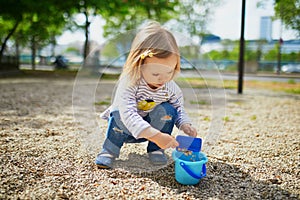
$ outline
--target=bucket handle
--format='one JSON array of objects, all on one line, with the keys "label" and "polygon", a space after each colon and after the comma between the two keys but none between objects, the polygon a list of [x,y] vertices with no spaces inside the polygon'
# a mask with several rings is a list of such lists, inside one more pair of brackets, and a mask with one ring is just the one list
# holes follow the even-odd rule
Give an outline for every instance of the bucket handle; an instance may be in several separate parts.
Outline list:
[{"label": "bucket handle", "polygon": [[202,170],[200,176],[199,176],[192,172],[188,166],[183,162],[180,162],[180,164],[185,171],[191,176],[196,179],[200,179],[206,176],[206,166],[204,163],[202,166]]}]

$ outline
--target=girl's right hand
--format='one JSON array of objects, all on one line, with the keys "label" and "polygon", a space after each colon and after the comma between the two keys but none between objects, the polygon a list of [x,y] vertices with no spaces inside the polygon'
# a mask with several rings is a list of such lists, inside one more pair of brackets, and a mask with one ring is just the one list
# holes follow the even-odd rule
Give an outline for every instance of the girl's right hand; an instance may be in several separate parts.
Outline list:
[{"label": "girl's right hand", "polygon": [[179,146],[179,144],[174,137],[166,133],[164,133],[160,132],[155,135],[152,137],[147,139],[157,144],[160,148],[165,149],[170,148],[174,148],[178,146]]}]

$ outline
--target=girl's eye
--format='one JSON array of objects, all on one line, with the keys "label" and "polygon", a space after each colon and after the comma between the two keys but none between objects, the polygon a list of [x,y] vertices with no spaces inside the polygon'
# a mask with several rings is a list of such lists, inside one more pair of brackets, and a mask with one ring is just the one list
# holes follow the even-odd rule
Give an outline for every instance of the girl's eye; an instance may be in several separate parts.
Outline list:
[{"label": "girl's eye", "polygon": [[154,73],[156,74],[151,74],[154,76],[158,76],[160,74]]}]

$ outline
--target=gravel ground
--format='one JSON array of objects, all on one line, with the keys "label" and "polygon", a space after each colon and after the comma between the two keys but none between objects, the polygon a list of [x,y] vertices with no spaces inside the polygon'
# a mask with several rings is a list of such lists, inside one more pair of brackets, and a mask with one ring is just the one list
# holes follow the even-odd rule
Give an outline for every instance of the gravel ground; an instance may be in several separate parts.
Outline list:
[{"label": "gravel ground", "polygon": [[[204,138],[203,151],[208,155],[207,176],[196,185],[190,186],[178,184],[174,177],[174,164],[170,155],[172,150],[167,150],[169,157],[168,165],[160,167],[152,167],[145,152],[145,144],[127,144],[123,147],[121,156],[116,162],[115,168],[111,170],[102,170],[95,167],[94,160],[105,136],[106,122],[98,118],[98,114],[105,109],[111,98],[111,93],[114,87],[114,81],[103,81],[98,83],[96,79],[72,78],[51,77],[33,78],[0,78],[0,145],[0,177],[0,199],[164,199],[300,199],[300,165],[299,161],[300,151],[300,96],[270,91],[245,89],[244,95],[237,95],[235,90],[215,90],[184,88],[183,91],[186,96],[186,108],[198,130],[200,138]],[[214,96],[208,92],[215,92],[219,94]],[[173,134],[181,134],[176,130]]]}]

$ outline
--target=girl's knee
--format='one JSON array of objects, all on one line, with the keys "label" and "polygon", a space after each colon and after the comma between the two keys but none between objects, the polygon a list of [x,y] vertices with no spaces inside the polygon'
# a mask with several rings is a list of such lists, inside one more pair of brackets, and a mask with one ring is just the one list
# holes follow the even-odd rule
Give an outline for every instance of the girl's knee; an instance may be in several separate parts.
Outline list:
[{"label": "girl's knee", "polygon": [[151,112],[149,114],[148,118],[151,125],[153,127],[165,133],[171,134],[173,128],[178,116],[177,110],[169,103],[165,102],[155,107],[155,109]]},{"label": "girl's knee", "polygon": [[153,117],[157,117],[157,118],[166,120],[167,121],[173,119],[173,120],[177,118],[178,114],[176,109],[169,103],[168,102],[164,102],[157,106],[151,113]]},{"label": "girl's knee", "polygon": [[176,108],[175,110],[174,106],[167,102],[162,103],[161,105],[164,109],[166,113],[167,114],[171,115],[176,118],[178,114]]}]

